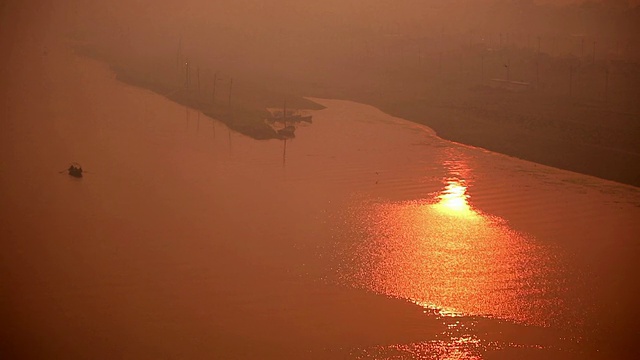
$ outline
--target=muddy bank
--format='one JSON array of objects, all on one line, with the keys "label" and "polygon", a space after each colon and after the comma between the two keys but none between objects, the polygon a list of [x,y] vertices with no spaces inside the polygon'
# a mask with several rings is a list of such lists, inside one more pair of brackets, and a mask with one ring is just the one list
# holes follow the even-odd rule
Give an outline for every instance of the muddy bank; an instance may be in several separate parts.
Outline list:
[{"label": "muddy bank", "polygon": [[284,138],[274,128],[265,122],[270,115],[266,108],[282,107],[285,100],[291,107],[317,110],[323,107],[298,95],[278,92],[263,86],[252,84],[244,84],[236,80],[236,89],[231,97],[230,93],[233,83],[225,84],[225,88],[218,88],[218,96],[214,96],[213,89],[200,86],[199,81],[195,84],[186,85],[175,79],[170,70],[154,68],[148,69],[138,68],[133,64],[122,63],[122,59],[111,56],[106,52],[89,45],[79,45],[74,47],[75,52],[82,56],[87,56],[107,63],[115,74],[118,80],[128,84],[150,90],[167,98],[172,101],[200,111],[207,116],[222,122],[231,129],[257,140],[280,139]]},{"label": "muddy bank", "polygon": [[[594,110],[584,107],[576,106],[568,111],[561,109],[555,110],[560,114],[568,112],[566,119],[552,119],[540,117],[528,118],[527,112],[487,112],[471,106],[435,106],[427,107],[420,103],[403,104],[399,103],[381,104],[380,108],[393,115],[427,125],[435,130],[438,135],[446,139],[483,148],[538,163],[636,186],[640,186],[640,169],[632,164],[640,164],[640,153],[623,147],[617,141],[622,141],[631,134],[640,134],[637,129],[637,115],[615,113],[605,110]],[[615,128],[615,122],[626,122],[629,127]]]},{"label": "muddy bank", "polygon": [[352,100],[373,105],[392,115],[429,126],[442,138],[478,147],[546,165],[640,187],[640,170],[634,165],[640,162],[640,113],[631,105],[600,102],[587,97],[573,98],[530,87],[525,91],[512,91],[493,86],[488,81],[483,85],[475,81],[415,72],[411,67],[399,69],[396,76],[376,75],[365,67],[357,71],[346,68],[331,74],[305,74],[302,79],[256,78],[249,82],[235,84],[233,98],[229,101],[227,89],[231,84],[219,84],[216,102],[212,101],[211,84],[185,87],[181,72],[175,68],[129,62],[109,57],[107,52],[99,53],[96,49],[84,47],[77,50],[82,54],[103,60],[110,64],[121,81],[151,90],[179,103],[199,110],[210,117],[220,120],[232,129],[256,139],[276,139],[281,136],[263,120],[269,116],[266,108],[281,108],[285,99],[292,108],[321,109],[319,105],[302,98],[306,96]]},{"label": "muddy bank", "polygon": [[359,86],[356,80],[349,86],[308,87],[308,91],[320,97],[330,97],[352,100],[373,105],[389,114],[428,126],[444,139],[479,147],[496,152],[538,163],[636,186],[640,186],[640,170],[637,165],[640,161],[640,114],[597,103],[591,103],[564,98],[556,98],[537,93],[535,89],[519,93],[478,85],[446,87],[435,82],[422,88],[410,82],[382,84],[378,86]]}]

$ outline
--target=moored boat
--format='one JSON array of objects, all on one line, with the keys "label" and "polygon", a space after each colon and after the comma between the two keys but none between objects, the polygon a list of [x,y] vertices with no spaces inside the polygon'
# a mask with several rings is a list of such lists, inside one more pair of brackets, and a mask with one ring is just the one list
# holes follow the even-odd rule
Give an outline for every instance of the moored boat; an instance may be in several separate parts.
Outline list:
[{"label": "moored boat", "polygon": [[69,175],[78,178],[82,178],[83,171],[82,167],[79,163],[75,163],[75,162],[71,164],[67,170]]}]

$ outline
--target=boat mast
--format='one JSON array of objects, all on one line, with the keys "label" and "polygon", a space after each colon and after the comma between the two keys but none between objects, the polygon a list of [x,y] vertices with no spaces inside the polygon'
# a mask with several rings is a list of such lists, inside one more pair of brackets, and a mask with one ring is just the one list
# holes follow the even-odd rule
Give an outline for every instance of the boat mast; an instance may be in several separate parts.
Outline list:
[{"label": "boat mast", "polygon": [[286,127],[286,99],[284,100],[283,113],[283,123],[285,129]]}]

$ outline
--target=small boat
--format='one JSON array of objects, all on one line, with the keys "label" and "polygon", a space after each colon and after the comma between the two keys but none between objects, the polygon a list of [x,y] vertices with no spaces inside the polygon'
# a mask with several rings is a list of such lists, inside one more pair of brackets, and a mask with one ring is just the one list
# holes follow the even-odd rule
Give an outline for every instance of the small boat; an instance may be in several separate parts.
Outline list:
[{"label": "small boat", "polygon": [[71,164],[67,170],[69,175],[78,178],[82,178],[83,174],[82,176],[83,171],[82,167],[79,163],[73,162],[75,163],[71,163]]},{"label": "small boat", "polygon": [[278,115],[273,116],[268,119],[269,123],[282,122],[289,122],[294,123],[305,122],[312,123],[312,115],[290,114],[285,117]]},{"label": "small boat", "polygon": [[281,136],[285,138],[288,138],[295,137],[295,126],[291,125],[288,125],[281,129],[277,130],[277,133]]},{"label": "small boat", "polygon": [[295,137],[295,131],[296,127],[293,125],[287,125],[287,120],[290,118],[287,116],[286,101],[285,99],[281,120],[283,121],[283,128],[277,130],[278,135],[282,138],[284,139],[291,138]]}]

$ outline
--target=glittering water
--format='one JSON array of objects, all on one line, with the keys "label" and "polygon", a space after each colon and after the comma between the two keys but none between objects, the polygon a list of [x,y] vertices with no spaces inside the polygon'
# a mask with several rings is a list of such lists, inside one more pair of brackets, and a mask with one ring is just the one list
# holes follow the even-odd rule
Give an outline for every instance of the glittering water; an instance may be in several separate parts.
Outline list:
[{"label": "glittering water", "polygon": [[[172,103],[158,95],[117,82],[104,64],[75,56],[66,43],[48,32],[15,49],[7,61],[15,71],[2,89],[6,98],[0,132],[0,228],[5,237],[0,244],[2,307],[7,323],[1,335],[21,358],[317,358],[428,359],[628,357],[635,352],[639,264],[640,196],[639,189],[545,167],[441,140],[430,129],[392,117],[372,107],[347,101],[315,99],[328,107],[313,114],[313,124],[298,128],[294,141],[253,141],[196,112]],[[72,161],[80,161],[89,172],[81,181],[57,173]]]},{"label": "glittering water", "polygon": [[429,194],[423,199],[400,202],[367,202],[359,204],[352,211],[350,220],[355,231],[361,232],[363,239],[354,250],[357,265],[347,264],[344,275],[358,285],[389,295],[408,299],[422,306],[437,309],[443,314],[458,315],[470,314],[490,316],[539,325],[547,325],[554,320],[554,314],[562,311],[559,298],[550,293],[555,275],[562,270],[561,265],[554,261],[552,249],[538,242],[531,236],[513,229],[502,218],[483,213],[472,206],[467,179],[471,171],[463,160],[449,160],[444,164],[448,169],[440,192]]}]

